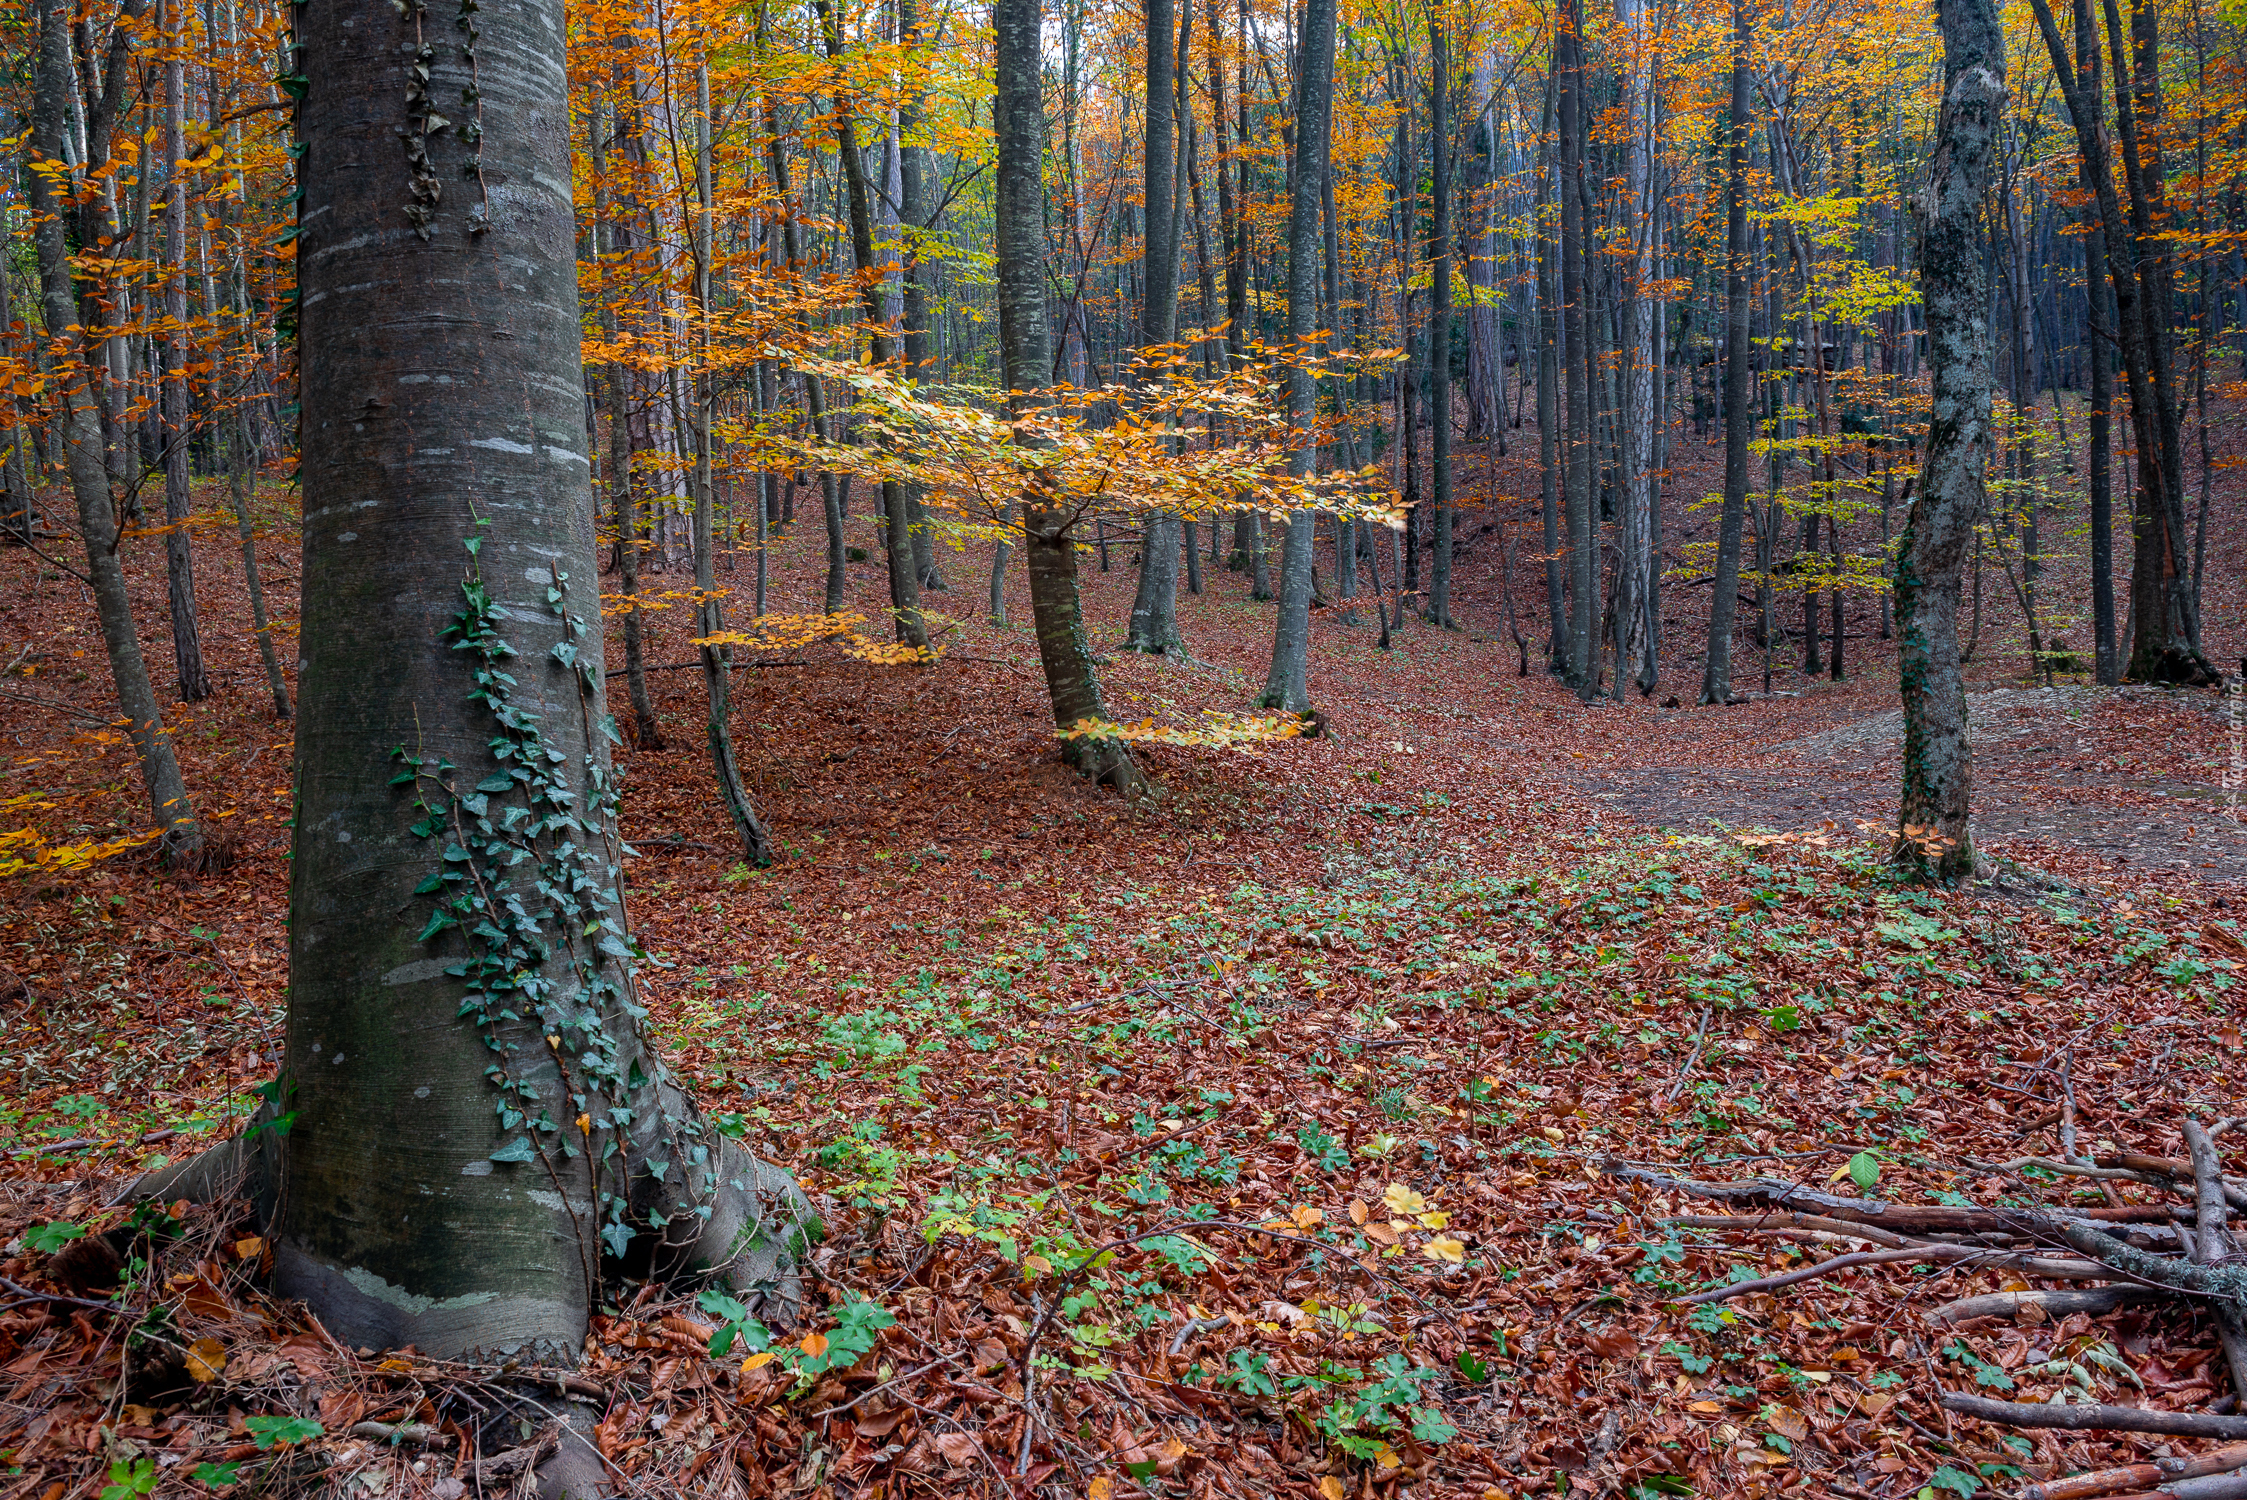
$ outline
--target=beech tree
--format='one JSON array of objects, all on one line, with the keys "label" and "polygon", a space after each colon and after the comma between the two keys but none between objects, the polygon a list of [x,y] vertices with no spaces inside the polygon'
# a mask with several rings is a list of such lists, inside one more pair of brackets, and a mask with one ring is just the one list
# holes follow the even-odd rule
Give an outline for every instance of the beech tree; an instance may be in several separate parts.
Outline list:
[{"label": "beech tree", "polygon": [[622,894],[612,727],[604,694],[573,231],[560,0],[515,0],[445,15],[368,0],[341,0],[299,11],[304,595],[285,1061],[267,1107],[246,1137],[142,1184],[152,1196],[219,1192],[230,1170],[249,1168],[272,1223],[276,1288],[306,1301],[345,1344],[566,1366],[577,1360],[600,1287],[615,1270],[714,1277],[769,1313],[790,1310],[795,1259],[817,1224],[794,1184],[716,1132],[672,1078],[647,1036]]},{"label": "beech tree", "polygon": [[1992,0],[1940,0],[1938,11],[1944,42],[1944,94],[1934,152],[1916,209],[1920,219],[1919,251],[1933,401],[1919,489],[1901,544],[1896,595],[1904,727],[1903,776],[1896,859],[1917,870],[1947,880],[1969,876],[1978,864],[1970,829],[1971,760],[1957,626],[1965,558],[1986,499],[1993,373],[1988,312],[1990,289],[1982,217],[2006,87],[2004,39]]}]

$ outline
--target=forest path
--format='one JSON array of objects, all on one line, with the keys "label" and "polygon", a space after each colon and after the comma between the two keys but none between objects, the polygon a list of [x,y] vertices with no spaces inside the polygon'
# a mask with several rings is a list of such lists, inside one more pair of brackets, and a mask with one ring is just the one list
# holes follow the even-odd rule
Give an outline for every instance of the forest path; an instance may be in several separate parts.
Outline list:
[{"label": "forest path", "polygon": [[[2226,782],[2236,734],[2226,702],[2211,695],[2064,685],[2053,689],[1998,689],[1969,695],[1975,759],[1975,822],[1986,849],[2031,867],[2090,865],[2228,882],[2247,881],[2247,832]],[[1641,822],[1682,830],[1722,827],[1788,834],[1815,832],[1827,824],[1848,835],[1865,823],[1884,830],[1893,820],[1901,754],[1902,711],[1889,709],[1828,730],[1777,743],[1733,766],[1663,764],[1607,770],[1579,778],[1581,789]]]}]

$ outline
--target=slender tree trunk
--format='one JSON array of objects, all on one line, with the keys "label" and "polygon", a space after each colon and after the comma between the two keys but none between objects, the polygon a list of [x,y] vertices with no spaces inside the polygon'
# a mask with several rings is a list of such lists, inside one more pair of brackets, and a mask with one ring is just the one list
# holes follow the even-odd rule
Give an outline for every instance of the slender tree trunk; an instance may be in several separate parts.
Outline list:
[{"label": "slender tree trunk", "polygon": [[1453,562],[1454,511],[1452,502],[1451,411],[1452,274],[1451,169],[1453,150],[1450,130],[1448,48],[1439,8],[1429,8],[1431,73],[1430,142],[1432,164],[1431,309],[1428,335],[1432,432],[1433,543],[1428,620],[1441,628],[1456,628],[1450,609]]},{"label": "slender tree trunk", "polygon": [[[1147,0],[1145,20],[1145,65],[1143,302],[1140,310],[1139,347],[1145,353],[1169,344],[1175,332],[1177,274],[1175,224],[1177,195],[1173,49],[1179,39],[1172,0]],[[1180,556],[1177,518],[1161,511],[1141,512],[1140,570],[1124,649],[1158,655],[1185,655],[1176,617],[1176,597]]]},{"label": "slender tree trunk", "polygon": [[716,588],[712,435],[713,377],[709,365],[709,325],[712,314],[714,237],[712,219],[715,203],[712,170],[712,133],[708,68],[696,69],[696,109],[693,117],[695,188],[690,240],[694,263],[692,289],[694,354],[700,367],[692,372],[691,457],[693,565],[698,599],[697,626],[708,707],[707,741],[715,778],[746,862],[757,868],[772,861],[771,841],[742,781],[732,739],[730,703],[731,647],[708,641],[725,631],[724,592]]},{"label": "slender tree trunk", "polygon": [[[642,555],[640,507],[634,482],[630,374],[622,361],[610,361],[606,370],[609,422],[608,480],[611,488],[620,587],[626,602],[621,615],[632,745],[639,750],[661,750],[664,746],[645,670],[644,625],[638,602]],[[609,215],[604,118],[597,110],[590,129],[596,254],[605,255],[626,249],[629,233]],[[604,288],[598,316],[605,335],[613,341],[617,331],[615,300]]]},{"label": "slender tree trunk", "polygon": [[[1336,0],[1306,0],[1297,50],[1297,88],[1294,102],[1295,150],[1290,176],[1289,252],[1287,310],[1290,347],[1289,415],[1299,435],[1289,466],[1293,474],[1306,477],[1316,471],[1316,445],[1310,434],[1315,418],[1316,382],[1306,363],[1317,326],[1320,185],[1329,150]],[[1301,714],[1311,710],[1308,682],[1309,623],[1316,513],[1301,509],[1289,515],[1282,558],[1281,593],[1271,664],[1260,702],[1265,707]]]},{"label": "slender tree trunk", "polygon": [[1735,0],[1725,198],[1726,224],[1724,413],[1725,431],[1724,500],[1721,514],[1707,652],[1700,704],[1721,705],[1731,701],[1731,644],[1735,626],[1741,541],[1747,498],[1751,412],[1749,395],[1751,360],[1748,245],[1746,217],[1750,27],[1745,0]]},{"label": "slender tree trunk", "polygon": [[1598,362],[1589,355],[1584,198],[1584,70],[1580,0],[1571,0],[1562,9],[1559,34],[1555,41],[1558,107],[1562,343],[1567,355],[1566,496],[1571,607],[1570,685],[1585,702],[1597,692],[1601,659],[1600,640],[1598,529],[1593,486],[1594,447],[1592,374]]},{"label": "slender tree trunk", "polygon": [[[120,532],[105,456],[102,425],[90,379],[60,198],[55,182],[44,173],[26,172],[42,317],[57,349],[50,368],[61,413],[58,430],[88,561],[88,577],[116,694],[150,799],[162,857],[173,866],[192,868],[204,857],[204,840],[138,643],[119,546]],[[40,0],[35,92],[30,135],[32,149],[43,160],[62,160],[72,90],[69,6],[61,0]]]},{"label": "slender tree trunk", "polygon": [[1922,460],[1921,484],[1900,544],[1897,590],[1904,734],[1902,791],[1895,859],[1923,876],[1953,881],[1973,874],[1978,862],[1970,828],[1971,766],[1957,620],[1966,550],[1984,506],[1993,376],[1988,317],[1990,286],[1981,219],[2006,95],[2004,39],[1993,0],[1940,0],[1938,14],[1945,45],[1944,99],[1927,183],[1915,206],[1920,223],[1919,259],[1934,405]]},{"label": "slender tree trunk", "polygon": [[1548,81],[1540,133],[1536,232],[1537,362],[1537,418],[1539,437],[1542,537],[1549,624],[1548,671],[1564,678],[1571,674],[1572,646],[1560,504],[1563,458],[1558,441],[1561,405],[1558,384],[1561,363],[1558,271],[1555,242],[1557,207],[1554,197],[1556,170],[1550,139],[1558,77]]},{"label": "slender tree trunk", "polygon": [[[1047,142],[1042,93],[1040,0],[997,0],[993,17],[995,40],[997,168],[994,188],[1000,344],[1010,408],[1018,417],[1033,410],[1032,392],[1050,380],[1051,348],[1046,319],[1044,191],[1041,168]],[[1072,528],[1081,518],[1054,503],[1055,499],[1035,477],[1020,503],[1035,632],[1056,724],[1061,727],[1107,718],[1092,654],[1083,631]],[[1131,794],[1149,787],[1122,741],[1087,735],[1063,741],[1065,756],[1085,775]]]},{"label": "slender tree trunk", "polygon": [[[902,268],[902,344],[910,378],[921,381],[930,380],[928,277],[919,236],[931,231],[934,207],[928,200],[927,147],[911,139],[920,131],[923,99],[918,87],[909,90],[899,108],[897,121],[902,233],[905,239]],[[921,488],[908,487],[911,551],[919,589],[943,592],[949,590],[937,562],[934,541]],[[922,23],[917,0],[896,0],[898,44],[909,49],[922,47]],[[909,55],[905,67],[909,78],[925,76],[925,65]]]},{"label": "slender tree trunk", "polygon": [[1622,68],[1625,98],[1624,195],[1628,207],[1633,258],[1631,280],[1622,297],[1623,443],[1615,609],[1618,697],[1628,676],[1643,695],[1651,695],[1658,682],[1657,644],[1648,616],[1655,578],[1653,444],[1656,417],[1654,349],[1655,204],[1652,184],[1650,72],[1640,0],[1616,0],[1615,15],[1623,46],[1630,50]]},{"label": "slender tree trunk", "polygon": [[182,53],[186,32],[176,0],[159,0],[158,28],[173,52],[165,65],[164,264],[164,307],[168,325],[164,341],[161,411],[167,530],[165,536],[169,606],[179,689],[185,702],[209,698],[213,688],[202,655],[193,575],[192,502],[190,347],[187,330],[187,183],[177,164],[185,158],[185,68]]},{"label": "slender tree trunk", "polygon": [[[886,478],[882,484],[882,528],[897,641],[904,645],[927,648],[928,636],[920,601],[920,586],[911,546],[911,516],[906,485]],[[864,164],[858,148],[854,96],[838,96],[834,126],[844,175],[854,262],[863,273],[875,266],[872,208]],[[862,302],[871,333],[872,357],[877,366],[888,366],[898,353],[885,321],[880,285],[869,279],[862,284]],[[845,52],[840,25],[829,0],[818,0],[816,5],[828,61],[839,64]]]},{"label": "slender tree trunk", "polygon": [[247,411],[238,411],[228,425],[230,436],[230,497],[235,517],[245,573],[245,583],[262,664],[277,719],[291,718],[289,690],[274,642],[272,624],[267,607],[257,555],[251,503],[258,469],[253,436]]}]

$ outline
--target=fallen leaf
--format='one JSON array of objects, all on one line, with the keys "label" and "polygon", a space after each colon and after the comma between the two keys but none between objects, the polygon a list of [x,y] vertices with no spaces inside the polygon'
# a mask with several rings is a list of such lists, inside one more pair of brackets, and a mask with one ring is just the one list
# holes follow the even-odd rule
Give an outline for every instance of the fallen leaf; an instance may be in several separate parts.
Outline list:
[{"label": "fallen leaf", "polygon": [[1423,1195],[1401,1182],[1392,1182],[1384,1192],[1383,1201],[1393,1213],[1407,1216],[1416,1215],[1427,1210],[1427,1202]]},{"label": "fallen leaf", "polygon": [[1340,1479],[1332,1475],[1325,1475],[1320,1479],[1318,1487],[1320,1495],[1326,1500],[1345,1500],[1346,1490]]},{"label": "fallen leaf", "polygon": [[1354,1200],[1350,1203],[1348,1211],[1351,1221],[1356,1225],[1362,1227],[1368,1222],[1370,1212],[1367,1205],[1361,1200]]},{"label": "fallen leaf", "polygon": [[186,1369],[190,1376],[199,1383],[209,1383],[223,1375],[226,1359],[225,1345],[216,1337],[205,1337],[194,1342],[187,1350]]},{"label": "fallen leaf", "polygon": [[1440,1234],[1430,1239],[1422,1248],[1424,1255],[1431,1259],[1455,1265],[1463,1263],[1465,1246],[1458,1238],[1445,1234]]},{"label": "fallen leaf", "polygon": [[808,1358],[817,1359],[825,1354],[830,1346],[829,1340],[822,1334],[816,1332],[806,1336],[798,1346]]}]

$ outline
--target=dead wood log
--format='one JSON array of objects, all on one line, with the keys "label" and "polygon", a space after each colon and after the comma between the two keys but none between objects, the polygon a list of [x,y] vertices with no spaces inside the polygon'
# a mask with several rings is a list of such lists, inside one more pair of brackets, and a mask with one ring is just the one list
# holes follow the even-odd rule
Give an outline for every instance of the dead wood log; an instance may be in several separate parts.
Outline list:
[{"label": "dead wood log", "polygon": [[2170,1480],[2157,1489],[2136,1494],[2116,1496],[2114,1500],[2247,1500],[2247,1473],[2229,1473],[2196,1478]]},{"label": "dead wood log", "polygon": [[1939,1404],[1953,1413],[2016,1428],[2080,1431],[2124,1431],[2209,1439],[2247,1439],[2247,1416],[2221,1416],[2102,1404],[2063,1405],[2006,1402],[1960,1393],[1943,1393]]},{"label": "dead wood log", "polygon": [[[1843,1197],[1768,1178],[1727,1184],[1682,1178],[1611,1160],[1600,1164],[1608,1173],[1669,1190],[1729,1203],[1766,1206],[1877,1227],[1903,1234],[2004,1232],[2022,1235],[2048,1215],[2038,1212],[1935,1205],[1912,1205]],[[2052,1215],[2101,1223],[2163,1223],[2173,1212],[2165,1205],[2129,1205],[2118,1208],[2050,1210]]]},{"label": "dead wood log", "polygon": [[[2195,1181],[2194,1167],[2191,1161],[2132,1152],[2094,1157],[2095,1166],[2134,1172],[2163,1179],[2180,1191]],[[2231,1178],[2221,1178],[2222,1191],[2229,1208],[2247,1212],[2247,1184]]]},{"label": "dead wood log", "polygon": [[1929,1243],[1876,1251],[1845,1254],[1786,1273],[1711,1289],[1674,1300],[1687,1306],[1718,1302],[1748,1294],[1782,1288],[1799,1282],[1855,1267],[1918,1262],[1973,1262],[1977,1268],[2014,1270],[2047,1278],[2087,1280],[2108,1278],[2114,1271],[2096,1261],[2046,1259],[1979,1247],[1944,1243]]},{"label": "dead wood log", "polygon": [[1967,1297],[1940,1306],[1928,1314],[1928,1321],[1937,1327],[1948,1326],[1987,1316],[2011,1317],[2024,1306],[2036,1306],[2055,1321],[2079,1311],[2098,1316],[2124,1307],[2150,1304],[2166,1300],[2171,1294],[2162,1290],[2128,1286],[2109,1286],[2088,1289],[2059,1291],[2037,1290],[1997,1293]]},{"label": "dead wood log", "polygon": [[2247,1444],[2233,1444],[2198,1457],[2165,1457],[2025,1486],[2022,1500],[2092,1500],[2133,1490],[2149,1490],[2169,1480],[2224,1474],[2247,1465]]},{"label": "dead wood log", "polygon": [[[2219,1152],[2210,1133],[2196,1121],[2187,1120],[2182,1127],[2193,1170],[2196,1204],[2196,1261],[2205,1266],[2222,1266],[2236,1254],[2228,1224],[2228,1210]],[[2247,1316],[2235,1300],[2219,1299],[2212,1308],[2235,1394],[2247,1399]]]}]

